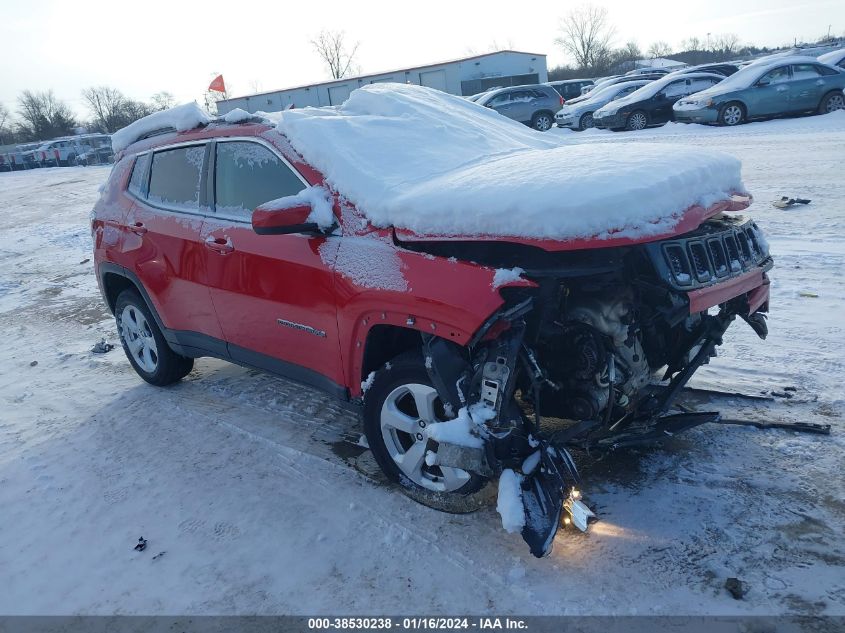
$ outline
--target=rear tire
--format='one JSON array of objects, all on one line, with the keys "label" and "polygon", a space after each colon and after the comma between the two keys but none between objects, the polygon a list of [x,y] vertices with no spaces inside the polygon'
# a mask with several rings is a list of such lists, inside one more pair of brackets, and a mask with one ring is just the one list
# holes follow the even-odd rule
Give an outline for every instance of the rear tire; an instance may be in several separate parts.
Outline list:
[{"label": "rear tire", "polygon": [[553,117],[549,113],[541,112],[536,114],[532,117],[531,126],[532,128],[538,131],[544,132],[550,130],[553,124]]},{"label": "rear tire", "polygon": [[188,374],[193,367],[193,359],[176,354],[168,345],[147,304],[135,289],[127,289],[120,293],[115,304],[115,317],[118,331],[123,349],[133,368],[140,377],[149,383],[158,386],[165,386],[175,383]]},{"label": "rear tire", "polygon": [[371,385],[365,394],[363,415],[365,435],[374,458],[388,479],[399,484],[406,495],[424,505],[441,511],[453,513],[469,513],[485,507],[492,498],[492,487],[488,479],[477,474],[453,468],[443,469],[436,465],[429,466],[424,459],[429,451],[436,455],[438,444],[426,436],[425,428],[430,423],[449,419],[426,370],[421,352],[417,350],[399,356],[377,371]]},{"label": "rear tire", "polygon": [[733,126],[738,125],[744,122],[746,117],[746,112],[744,106],[738,102],[729,102],[722,107],[719,113],[719,124],[725,126]]},{"label": "rear tire", "polygon": [[845,109],[845,94],[841,91],[839,92],[832,92],[824,96],[820,103],[818,110],[818,114],[826,114],[837,110],[841,110]]}]

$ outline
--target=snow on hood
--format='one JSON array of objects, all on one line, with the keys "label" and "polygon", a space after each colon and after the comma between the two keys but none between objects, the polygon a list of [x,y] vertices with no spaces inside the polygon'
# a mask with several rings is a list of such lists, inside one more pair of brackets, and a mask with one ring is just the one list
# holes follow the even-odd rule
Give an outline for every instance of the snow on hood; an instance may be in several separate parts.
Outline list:
[{"label": "snow on hood", "polygon": [[186,131],[211,122],[212,118],[209,114],[199,107],[196,102],[191,102],[148,115],[115,132],[111,137],[113,151],[116,153],[124,149],[146,134],[165,128],[171,127],[178,131]]},{"label": "snow on hood", "polygon": [[305,159],[324,174],[329,184],[356,205],[377,226],[391,226],[434,235],[486,235],[562,239],[607,235],[641,237],[670,231],[686,208],[696,204],[707,206],[743,189],[739,160],[715,151],[649,143],[603,144],[570,144],[552,134],[537,132],[470,101],[429,88],[402,84],[372,84],[355,91],[341,106],[292,110],[281,113],[277,127]]}]

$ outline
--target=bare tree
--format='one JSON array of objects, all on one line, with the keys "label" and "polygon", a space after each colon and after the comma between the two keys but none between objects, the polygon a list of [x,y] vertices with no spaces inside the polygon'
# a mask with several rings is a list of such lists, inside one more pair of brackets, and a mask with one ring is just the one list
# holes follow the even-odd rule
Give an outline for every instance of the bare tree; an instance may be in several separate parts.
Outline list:
[{"label": "bare tree", "polygon": [[69,107],[63,102],[57,99],[52,91],[40,92],[34,92],[26,90],[18,97],[18,113],[20,120],[18,127],[22,136],[32,140],[43,140],[71,134],[75,125],[75,119]]},{"label": "bare tree", "polygon": [[666,57],[672,54],[672,48],[666,41],[657,41],[650,46],[647,52],[648,57],[652,59]]},{"label": "bare tree", "polygon": [[360,45],[359,41],[349,48],[345,42],[345,33],[341,31],[328,31],[324,30],[311,42],[319,56],[328,68],[333,79],[341,79],[354,69],[354,59]]},{"label": "bare tree", "polygon": [[112,133],[123,127],[120,123],[122,122],[126,99],[122,93],[117,89],[105,86],[87,88],[82,91],[82,96],[89,110],[94,118],[94,123],[105,132]]},{"label": "bare tree", "polygon": [[740,49],[740,38],[735,34],[718,34],[712,40],[711,49],[715,52],[720,52],[728,56],[735,54]]},{"label": "bare tree", "polygon": [[14,142],[15,135],[11,128],[10,121],[11,114],[7,107],[2,103],[0,103],[0,145]]},{"label": "bare tree", "polygon": [[556,43],[574,58],[576,62],[582,69],[602,70],[610,63],[610,44],[615,32],[614,28],[609,23],[607,9],[587,4],[573,10],[562,20],[560,28],[561,36],[556,39]]},{"label": "bare tree", "polygon": [[151,100],[152,108],[157,111],[169,109],[175,105],[175,98],[169,91],[161,91],[152,95]]},{"label": "bare tree", "polygon": [[153,112],[155,108],[151,105],[140,101],[129,99],[118,90],[107,86],[86,88],[82,92],[83,98],[93,116],[93,123],[104,132],[112,133],[128,125],[134,121]]},{"label": "bare tree", "polygon": [[696,52],[704,50],[704,46],[700,39],[695,36],[691,36],[681,42],[680,48],[684,51]]}]

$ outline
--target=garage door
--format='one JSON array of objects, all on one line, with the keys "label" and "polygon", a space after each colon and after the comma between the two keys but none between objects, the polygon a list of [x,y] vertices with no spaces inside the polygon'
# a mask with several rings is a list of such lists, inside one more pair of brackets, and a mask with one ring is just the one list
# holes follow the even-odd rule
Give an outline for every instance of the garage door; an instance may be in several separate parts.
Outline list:
[{"label": "garage door", "polygon": [[338,105],[344,102],[349,97],[351,90],[348,85],[340,85],[342,86],[329,87],[329,99],[331,105]]},{"label": "garage door", "polygon": [[445,70],[438,70],[436,71],[420,72],[420,85],[426,86],[446,92],[447,91],[446,76]]}]

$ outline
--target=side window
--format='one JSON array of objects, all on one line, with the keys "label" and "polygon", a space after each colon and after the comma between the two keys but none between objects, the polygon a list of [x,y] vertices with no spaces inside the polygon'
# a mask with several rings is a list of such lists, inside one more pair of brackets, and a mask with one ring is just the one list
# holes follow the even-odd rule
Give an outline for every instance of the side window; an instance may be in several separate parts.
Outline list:
[{"label": "side window", "polygon": [[154,152],[152,163],[148,199],[155,204],[181,210],[197,210],[199,206],[200,188],[205,148],[204,144]]},{"label": "side window", "polygon": [[793,74],[793,79],[796,80],[813,79],[818,78],[820,74],[817,69],[818,67],[812,64],[797,64],[792,66]]},{"label": "side window", "polygon": [[529,91],[525,90],[516,91],[511,94],[511,102],[524,102],[532,100],[535,96]]},{"label": "side window", "polygon": [[664,95],[669,98],[681,96],[687,93],[686,80],[681,80],[670,83],[663,90]]},{"label": "side window", "polygon": [[[837,71],[831,68],[823,66],[814,66],[820,76],[827,76],[838,75]],[[842,67],[842,64],[845,64],[845,60],[842,61],[844,62],[840,62],[840,67]]]},{"label": "side window", "polygon": [[690,94],[701,91],[714,85],[719,82],[717,80],[710,78],[703,78],[701,79],[695,79],[691,80],[690,85],[687,92]]},{"label": "side window", "polygon": [[486,104],[493,107],[497,106],[502,105],[510,101],[510,92],[506,92],[495,96]]},{"label": "side window", "polygon": [[144,197],[146,181],[147,168],[150,160],[150,154],[148,153],[136,157],[128,187],[128,191],[138,197]]},{"label": "side window", "polygon": [[306,187],[293,171],[271,151],[258,143],[241,141],[218,142],[216,146],[215,189],[216,212],[248,220],[256,207],[271,200],[297,194]]},{"label": "side window", "polygon": [[629,94],[635,90],[640,86],[630,86],[623,88],[613,99],[620,98]]},{"label": "side window", "polygon": [[758,82],[760,84],[774,84],[783,83],[789,81],[789,66],[783,66],[770,71],[762,76]]}]

